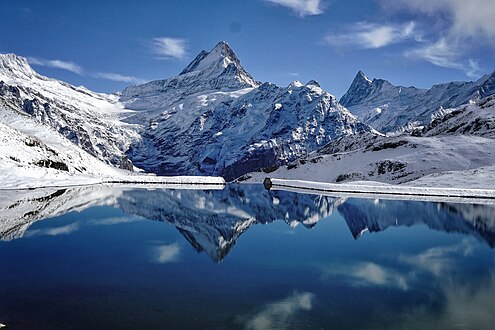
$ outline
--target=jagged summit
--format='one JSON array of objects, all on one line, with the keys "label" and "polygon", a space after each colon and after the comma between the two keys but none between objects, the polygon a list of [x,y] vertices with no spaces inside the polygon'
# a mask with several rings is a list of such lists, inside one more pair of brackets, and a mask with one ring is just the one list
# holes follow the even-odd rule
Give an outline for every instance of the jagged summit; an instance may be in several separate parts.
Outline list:
[{"label": "jagged summit", "polygon": [[359,80],[364,80],[368,82],[369,83],[370,83],[373,81],[367,77],[363,71],[359,70],[357,74],[356,73],[355,81],[356,79]]},{"label": "jagged summit", "polygon": [[430,123],[433,114],[440,109],[454,108],[464,104],[484,98],[495,93],[495,73],[489,74],[476,81],[457,81],[433,85],[430,89],[412,87],[397,86],[384,79],[369,79],[360,71],[356,76],[347,93],[341,98],[340,103],[347,108],[363,122],[382,132],[394,132],[410,125],[426,125]]},{"label": "jagged summit", "polygon": [[478,80],[480,86],[479,89],[480,98],[483,98],[487,96],[491,95],[495,93],[495,71],[490,74],[484,76]]},{"label": "jagged summit", "polygon": [[36,74],[29,64],[26,58],[21,56],[10,53],[6,54],[0,54],[0,72],[4,75],[8,77],[15,77],[24,76],[31,77]]},{"label": "jagged summit", "polygon": [[122,93],[121,100],[127,103],[128,107],[135,110],[148,109],[151,107],[162,108],[168,105],[170,100],[174,100],[181,97],[207,91],[218,91],[227,92],[249,88],[255,88],[259,86],[260,82],[254,80],[250,74],[242,67],[240,61],[227,43],[223,41],[220,42],[209,52],[203,50],[196,57],[178,76],[162,80],[153,81],[142,85],[128,87]]},{"label": "jagged summit", "polygon": [[340,102],[343,106],[348,107],[358,103],[364,99],[368,94],[370,88],[372,84],[372,80],[371,80],[360,70],[356,75],[348,91],[344,94],[340,100]]},{"label": "jagged summit", "polygon": [[203,49],[197,56],[179,75],[180,76],[196,73],[201,76],[215,77],[227,74],[236,76],[239,81],[254,87],[258,86],[259,82],[254,81],[251,75],[244,69],[235,53],[226,41],[221,41],[209,52]]},{"label": "jagged summit", "polygon": [[197,56],[180,74],[181,75],[194,71],[201,70],[211,66],[220,65],[225,68],[229,63],[234,63],[240,66],[240,62],[235,53],[225,41],[221,41],[209,52],[205,50],[201,51]]}]

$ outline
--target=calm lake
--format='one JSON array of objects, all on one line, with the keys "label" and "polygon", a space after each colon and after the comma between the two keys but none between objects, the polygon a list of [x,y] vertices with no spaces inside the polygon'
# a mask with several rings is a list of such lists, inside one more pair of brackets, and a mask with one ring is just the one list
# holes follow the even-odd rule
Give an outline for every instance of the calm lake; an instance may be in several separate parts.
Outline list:
[{"label": "calm lake", "polygon": [[10,329],[379,329],[493,329],[495,318],[495,204],[481,204],[342,198],[290,192],[264,190],[262,185],[228,185],[221,190],[137,189],[98,186],[94,187],[0,192],[0,322]]}]

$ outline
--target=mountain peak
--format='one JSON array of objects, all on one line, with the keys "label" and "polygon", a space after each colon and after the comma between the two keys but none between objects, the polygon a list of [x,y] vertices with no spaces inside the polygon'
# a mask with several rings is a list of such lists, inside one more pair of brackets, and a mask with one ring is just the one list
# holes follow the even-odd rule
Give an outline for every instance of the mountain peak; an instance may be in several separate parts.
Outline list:
[{"label": "mountain peak", "polygon": [[344,94],[340,100],[340,103],[346,107],[352,106],[360,101],[366,97],[369,92],[369,88],[372,84],[372,81],[360,70],[356,75],[348,91]]},{"label": "mountain peak", "polygon": [[372,83],[372,80],[370,79],[365,75],[363,71],[359,70],[354,79],[354,81],[362,81],[366,82],[370,84]]},{"label": "mountain peak", "polygon": [[201,51],[196,57],[180,74],[181,75],[188,73],[218,66],[225,68],[231,63],[236,64],[240,66],[240,62],[234,52],[230,47],[225,41],[221,41],[209,52],[205,50]]},{"label": "mountain peak", "polygon": [[495,93],[495,71],[491,73],[484,76],[478,80],[479,86],[479,94],[481,98],[491,95]]},{"label": "mountain peak", "polygon": [[10,53],[6,54],[0,54],[0,77],[4,75],[8,77],[18,77],[21,75],[32,77],[35,73],[29,64],[26,58]]},{"label": "mountain peak", "polygon": [[197,75],[207,79],[214,78],[225,75],[233,76],[242,83],[248,86],[255,87],[259,85],[252,77],[242,66],[237,56],[228,43],[224,41],[220,41],[211,51],[202,50],[196,57],[179,75],[179,76],[188,74],[193,75],[196,71]]}]

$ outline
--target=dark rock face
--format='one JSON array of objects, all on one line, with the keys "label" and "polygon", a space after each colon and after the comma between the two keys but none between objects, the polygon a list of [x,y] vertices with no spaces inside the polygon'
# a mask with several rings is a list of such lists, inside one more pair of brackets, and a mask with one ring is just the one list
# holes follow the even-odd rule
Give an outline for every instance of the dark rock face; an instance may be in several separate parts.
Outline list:
[{"label": "dark rock face", "polygon": [[359,71],[355,77],[348,91],[344,94],[340,100],[340,102],[343,106],[348,107],[361,103],[368,96],[371,91],[372,82],[365,75],[362,71]]},{"label": "dark rock face", "polygon": [[134,169],[133,163],[128,158],[124,156],[121,161],[120,164],[119,168],[126,170],[133,171]]}]

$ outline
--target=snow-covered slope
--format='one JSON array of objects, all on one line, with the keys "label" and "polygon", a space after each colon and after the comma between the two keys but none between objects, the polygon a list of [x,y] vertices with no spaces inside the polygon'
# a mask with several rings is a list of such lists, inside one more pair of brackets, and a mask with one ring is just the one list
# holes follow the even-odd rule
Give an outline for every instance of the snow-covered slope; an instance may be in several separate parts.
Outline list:
[{"label": "snow-covered slope", "polygon": [[[390,183],[404,183],[437,173],[472,170],[483,167],[487,169],[482,173],[488,173],[490,167],[495,166],[495,97],[491,96],[455,109],[447,109],[435,114],[434,120],[423,129],[414,131],[410,134],[405,134],[394,136],[382,136],[368,133],[344,137],[326,145],[317,152],[270,173],[269,176],[273,178],[331,182],[366,180]],[[492,188],[495,183],[493,176],[487,175],[486,180],[474,180],[469,184],[468,180],[458,181],[462,186],[474,188]],[[251,181],[260,181],[268,174],[261,172],[248,174]],[[448,182],[444,182],[440,179],[434,180],[432,176],[429,182],[439,186],[452,186]],[[468,172],[458,172],[460,178]],[[454,174],[450,173],[448,177],[452,178]]]},{"label": "snow-covered slope", "polygon": [[295,82],[284,88],[269,83],[259,84],[243,69],[234,53],[225,42],[221,42],[210,52],[203,51],[179,76],[128,88],[122,94],[121,100],[125,103],[127,108],[139,111],[131,121],[147,121],[147,125],[142,134],[143,139],[132,146],[129,156],[138,167],[163,175],[191,174],[220,175],[230,180],[250,171],[291,161],[310,152],[339,137],[365,131],[372,132],[371,128],[361,123],[338,102],[335,97],[321,89],[317,81],[311,81],[306,84]]},{"label": "snow-covered slope", "polygon": [[[41,76],[32,69],[25,58],[10,54],[0,54],[0,106],[3,112],[9,110],[16,112],[20,115],[29,115],[38,122],[53,128],[73,143],[97,158],[107,163],[125,168],[132,169],[132,166],[126,158],[125,153],[132,142],[139,139],[138,131],[139,126],[125,123],[121,120],[130,114],[118,100],[117,95],[109,95],[91,92],[83,87],[75,87],[67,83]],[[22,130],[22,126],[17,128]]]},{"label": "snow-covered slope", "polygon": [[456,135],[463,134],[475,135],[484,137],[495,138],[495,94],[476,102],[472,102],[469,104],[456,108],[450,109],[446,109],[436,112],[432,115],[433,120],[420,131],[415,132],[415,134],[426,136],[433,136],[441,134]]},{"label": "snow-covered slope", "polygon": [[33,120],[32,117],[12,114],[0,106],[0,176],[1,188],[14,187],[37,187],[49,185],[64,185],[83,184],[100,182],[103,177],[126,177],[127,173],[104,163],[72,143],[53,129]]},{"label": "snow-covered slope", "polygon": [[367,180],[398,184],[414,180],[433,173],[471,169],[495,164],[495,140],[486,138],[460,135],[462,136],[439,136],[426,138],[420,137],[405,136],[389,138],[380,138],[370,143],[354,150],[329,154],[315,154],[309,157],[297,161],[268,174],[262,172],[250,173],[251,180],[260,181],[266,176],[283,179],[295,179],[328,182],[338,182],[362,180]]},{"label": "snow-covered slope", "polygon": [[346,94],[340,100],[341,104],[346,107],[363,122],[382,132],[391,132],[397,130],[410,123],[416,123],[420,125],[428,124],[432,118],[432,114],[443,108],[451,108],[460,106],[472,100],[479,100],[495,93],[495,72],[485,76],[474,82],[452,82],[435,85],[429,89],[421,89],[414,87],[395,86],[383,79],[375,79],[371,80],[359,71]]}]

